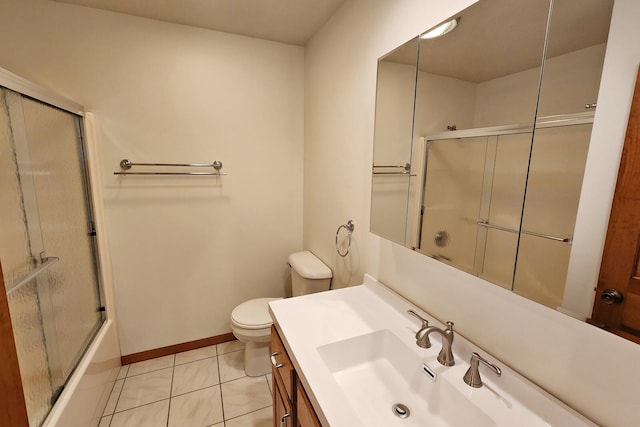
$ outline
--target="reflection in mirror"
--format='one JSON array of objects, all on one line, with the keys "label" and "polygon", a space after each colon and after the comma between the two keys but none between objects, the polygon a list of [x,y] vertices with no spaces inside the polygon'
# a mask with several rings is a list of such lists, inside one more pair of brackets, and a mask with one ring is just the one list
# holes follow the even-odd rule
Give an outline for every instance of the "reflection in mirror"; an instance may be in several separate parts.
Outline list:
[{"label": "reflection in mirror", "polygon": [[[458,24],[453,31],[441,37],[421,39],[415,117],[415,142],[426,159],[422,221],[417,222],[419,237],[415,250],[512,290],[529,157],[533,132],[549,11],[549,1],[517,2],[505,0],[481,0],[457,15]],[[444,233],[449,236],[448,242],[444,243],[437,238]]]},{"label": "reflection in mirror", "polygon": [[375,128],[374,132],[376,140],[373,156],[373,177],[371,209],[371,227],[381,236],[393,241],[405,241],[407,207],[409,196],[409,180],[411,169],[411,143],[413,131],[413,118],[418,50],[418,38],[414,38],[378,61],[377,78]]},{"label": "reflection in mirror", "polygon": [[[420,40],[413,120],[413,137],[408,148],[406,139],[402,139],[403,149],[411,158],[398,164],[410,163],[409,175],[403,177],[403,185],[391,190],[407,209],[406,214],[397,213],[398,223],[377,222],[379,205],[372,202],[372,232],[380,235],[546,305],[563,311],[564,289],[575,221],[607,39],[613,0],[554,0],[515,2],[508,0],[481,0],[455,16],[456,28],[440,37]],[[386,98],[377,98],[374,166],[383,160],[377,156],[382,133],[377,121],[407,123],[397,110],[380,104]],[[405,229],[392,235],[380,232],[396,226]],[[403,60],[396,59],[416,71],[408,53]],[[374,168],[373,197],[380,190]],[[378,93],[383,79],[391,78],[379,70]],[[567,313],[585,318],[587,313]],[[401,48],[393,52],[396,58],[400,57]],[[409,83],[403,93],[411,91]]]},{"label": "reflection in mirror", "polygon": [[[536,129],[532,148],[518,253],[513,289],[518,294],[566,312],[564,291],[571,247],[560,238],[570,238],[573,233],[591,133],[593,114],[597,99],[613,2],[608,0],[553,0],[544,70],[539,98],[538,117],[551,118],[556,124]],[[532,230],[546,238],[524,234],[524,230]]]},{"label": "reflection in mirror", "polygon": [[415,117],[415,135],[422,136],[449,130],[475,129],[485,127],[519,124],[533,124],[535,113],[548,16],[549,0],[524,1],[516,2],[509,0],[481,0],[455,16],[458,21],[456,28],[440,37],[432,38],[421,38]]}]

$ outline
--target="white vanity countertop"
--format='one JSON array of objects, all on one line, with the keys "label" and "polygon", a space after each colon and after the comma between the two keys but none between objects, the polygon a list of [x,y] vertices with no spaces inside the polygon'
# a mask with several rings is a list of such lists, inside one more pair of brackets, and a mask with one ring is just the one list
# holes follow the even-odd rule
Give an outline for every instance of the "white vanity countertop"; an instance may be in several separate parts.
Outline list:
[{"label": "white vanity countertop", "polygon": [[[318,351],[318,347],[382,330],[390,331],[395,335],[428,366],[439,375],[438,380],[445,378],[463,395],[490,416],[496,426],[555,426],[560,427],[597,426],[576,412],[528,381],[492,356],[479,350],[461,336],[456,334],[453,345],[456,366],[444,367],[435,360],[441,347],[439,334],[432,334],[432,347],[428,349],[419,348],[415,343],[415,334],[419,326],[419,321],[406,313],[410,307],[429,320],[431,325],[442,327],[441,323],[414,306],[370,276],[366,274],[363,285],[270,302],[270,312],[291,359],[323,426],[339,427],[374,426],[388,427],[388,421],[383,424],[376,424],[376,420],[360,408],[351,405]],[[484,387],[474,389],[465,384],[462,379],[468,367],[472,350],[502,367],[502,376],[498,377],[481,369]],[[530,420],[526,414],[538,414]],[[399,426],[406,420],[398,420]]]}]

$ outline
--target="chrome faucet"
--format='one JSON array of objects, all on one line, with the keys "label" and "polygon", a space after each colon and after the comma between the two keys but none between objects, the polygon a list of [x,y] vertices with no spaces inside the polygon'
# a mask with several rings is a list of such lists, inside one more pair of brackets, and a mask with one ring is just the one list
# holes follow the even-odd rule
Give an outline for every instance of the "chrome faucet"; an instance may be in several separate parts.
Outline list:
[{"label": "chrome faucet", "polygon": [[443,366],[453,366],[455,363],[451,348],[454,337],[453,322],[447,322],[447,328],[443,330],[434,326],[429,326],[428,321],[410,308],[407,312],[411,315],[419,319],[422,323],[421,327],[415,335],[417,345],[422,348],[431,348],[431,343],[429,337],[430,333],[439,333],[442,337],[442,348],[437,359]]},{"label": "chrome faucet", "polygon": [[491,369],[499,376],[501,375],[501,370],[499,367],[483,358],[477,353],[473,351],[470,363],[470,367],[465,374],[463,378],[464,382],[470,386],[474,388],[479,388],[483,385],[481,377],[479,371],[479,363],[481,362]]},{"label": "chrome faucet", "polygon": [[442,348],[437,358],[438,362],[445,366],[453,366],[455,362],[452,351],[452,345],[454,337],[454,333],[453,329],[454,323],[449,321],[447,322],[447,328],[444,330],[434,326],[430,326],[426,328],[421,329],[416,335],[417,342],[428,341],[430,333],[439,333],[442,337]]}]

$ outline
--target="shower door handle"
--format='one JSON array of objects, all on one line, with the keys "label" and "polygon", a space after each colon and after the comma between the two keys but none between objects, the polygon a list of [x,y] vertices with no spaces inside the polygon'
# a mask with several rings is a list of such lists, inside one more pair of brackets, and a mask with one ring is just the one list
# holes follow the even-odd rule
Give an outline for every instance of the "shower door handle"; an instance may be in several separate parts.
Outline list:
[{"label": "shower door handle", "polygon": [[10,295],[35,278],[50,267],[50,266],[59,261],[59,257],[48,257],[45,255],[41,255],[41,264],[37,267],[28,273],[12,284],[11,288],[6,291],[6,295]]}]

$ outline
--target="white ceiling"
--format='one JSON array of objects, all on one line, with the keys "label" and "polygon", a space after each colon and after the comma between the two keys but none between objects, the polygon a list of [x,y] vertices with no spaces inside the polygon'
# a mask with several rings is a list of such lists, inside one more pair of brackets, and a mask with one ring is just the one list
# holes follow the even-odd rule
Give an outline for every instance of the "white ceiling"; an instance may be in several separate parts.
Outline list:
[{"label": "white ceiling", "polygon": [[304,45],[346,0],[153,0],[52,0],[58,2],[90,7],[168,22],[242,35],[297,45]]}]

